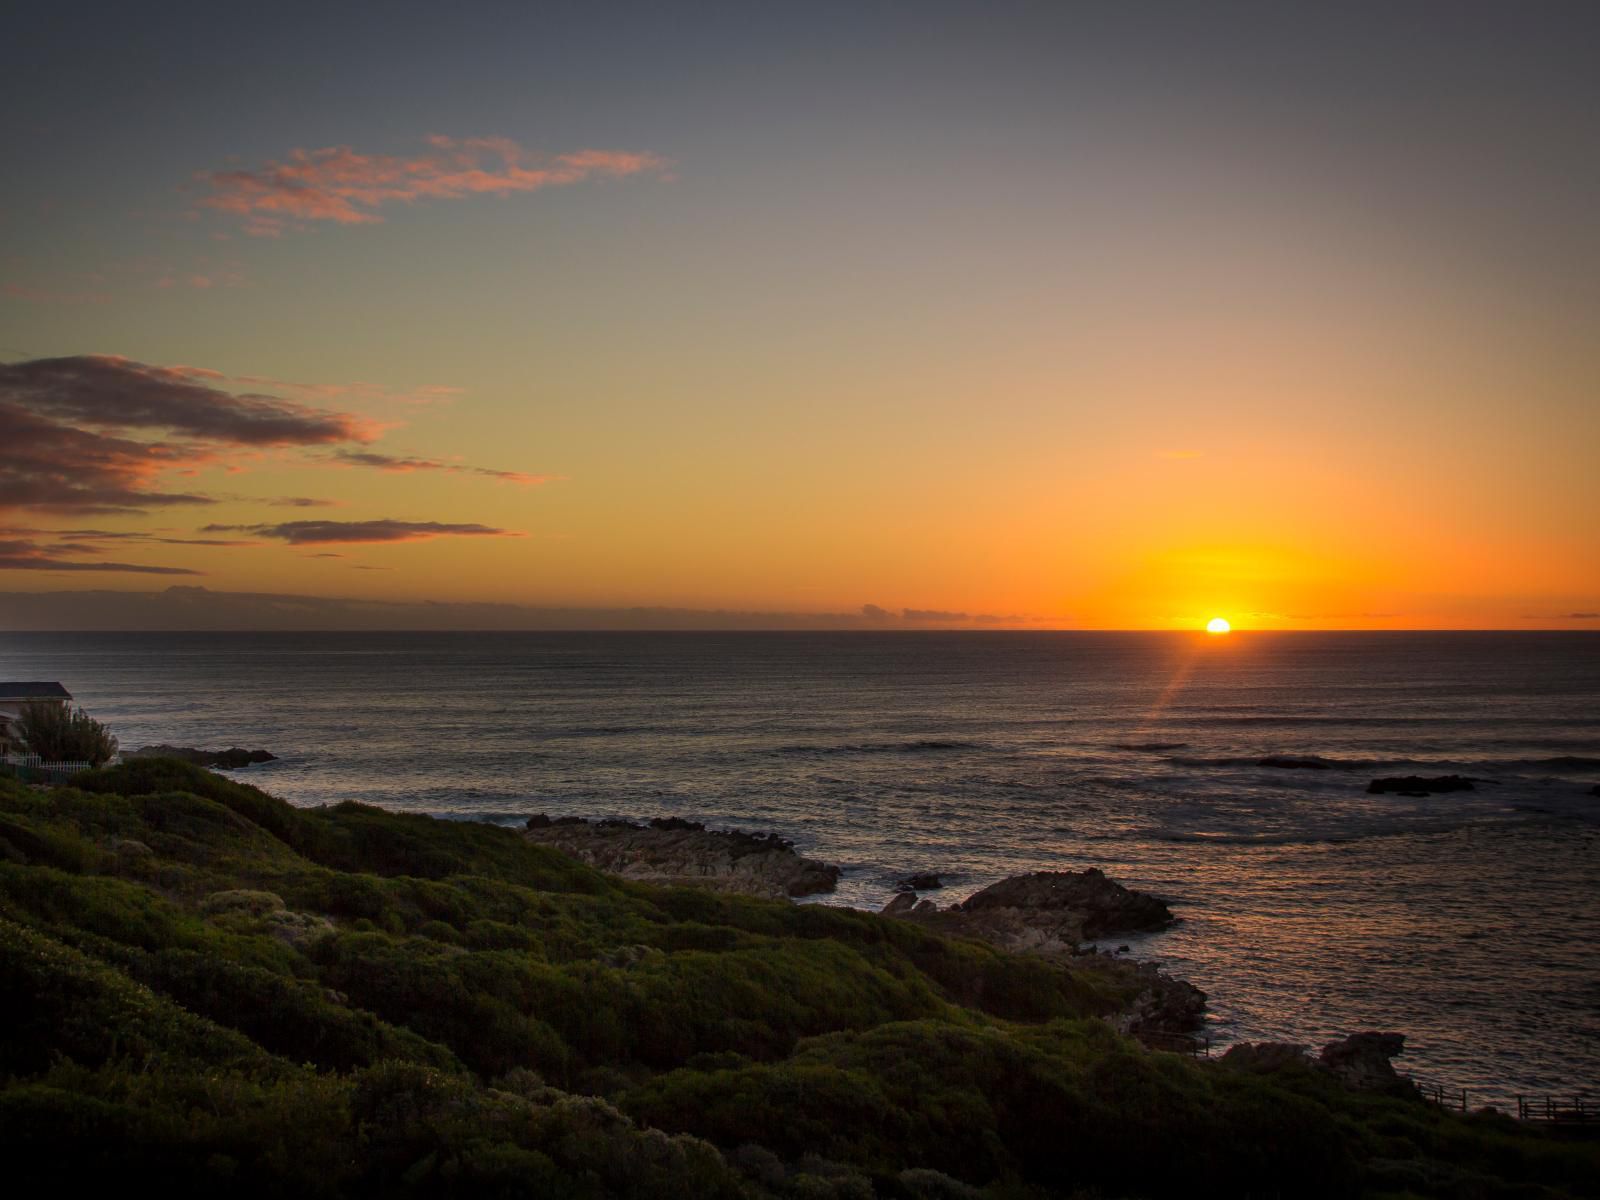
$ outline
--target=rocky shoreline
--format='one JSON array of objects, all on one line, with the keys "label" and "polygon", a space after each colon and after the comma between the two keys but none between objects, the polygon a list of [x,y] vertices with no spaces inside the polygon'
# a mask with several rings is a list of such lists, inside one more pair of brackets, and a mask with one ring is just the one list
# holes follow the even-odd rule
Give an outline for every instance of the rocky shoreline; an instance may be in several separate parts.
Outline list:
[{"label": "rocky shoreline", "polygon": [[248,750],[240,747],[233,747],[223,750],[208,750],[191,747],[180,747],[164,744],[158,744],[123,752],[121,756],[124,761],[154,758],[175,758],[208,768],[229,770],[245,768],[253,764],[275,761],[277,756],[263,749]]},{"label": "rocky shoreline", "polygon": [[[1085,941],[1121,934],[1165,929],[1176,921],[1168,905],[1156,897],[1125,887],[1092,867],[1082,872],[1035,872],[1005,879],[944,908],[910,890],[908,885],[939,886],[937,876],[927,872],[908,878],[881,913],[918,924],[943,935],[976,939],[1012,953],[1047,958],[1119,983],[1135,997],[1113,1022],[1121,1032],[1148,1038],[1189,1038],[1202,1024],[1207,995],[1199,988],[1168,975],[1154,965],[1084,948]],[[705,888],[770,898],[799,897],[834,892],[841,868],[799,855],[791,842],[776,836],[707,829],[702,823],[663,817],[642,823],[613,819],[553,818],[543,814],[528,818],[524,838],[560,850],[596,868],[636,881]]]},{"label": "rocky shoreline", "polygon": [[1202,990],[1147,963],[1141,963],[1100,951],[1085,951],[1083,942],[1113,935],[1166,929],[1177,920],[1166,903],[1157,897],[1125,887],[1093,867],[1080,872],[1035,872],[1011,877],[983,889],[963,901],[944,907],[902,891],[881,910],[886,915],[917,923],[944,935],[977,939],[1011,952],[1071,963],[1072,969],[1110,976],[1134,989],[1134,999],[1113,1022],[1122,1032],[1149,1039],[1188,1039],[1201,1025],[1207,998]]},{"label": "rocky shoreline", "polygon": [[551,818],[543,814],[528,818],[524,836],[530,841],[555,848],[599,869],[628,879],[659,884],[694,886],[772,898],[798,897],[835,891],[841,868],[799,855],[791,842],[774,835],[708,830],[703,824],[675,818],[657,818],[643,825],[623,820],[590,820],[574,817]]}]

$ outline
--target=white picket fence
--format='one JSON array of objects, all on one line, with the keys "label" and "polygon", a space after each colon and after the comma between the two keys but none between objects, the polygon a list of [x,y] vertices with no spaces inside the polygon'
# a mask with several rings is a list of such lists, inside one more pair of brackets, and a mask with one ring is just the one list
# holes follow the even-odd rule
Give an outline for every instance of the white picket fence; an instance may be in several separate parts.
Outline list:
[{"label": "white picket fence", "polygon": [[8,753],[0,757],[0,763],[9,766],[30,768],[66,774],[73,774],[91,768],[92,764],[86,761],[44,761],[38,754],[18,754]]}]

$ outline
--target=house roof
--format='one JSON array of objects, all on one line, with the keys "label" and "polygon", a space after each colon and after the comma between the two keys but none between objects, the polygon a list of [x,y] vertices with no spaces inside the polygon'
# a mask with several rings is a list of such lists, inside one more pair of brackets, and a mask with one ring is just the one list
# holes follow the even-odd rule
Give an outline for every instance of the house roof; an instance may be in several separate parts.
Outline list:
[{"label": "house roof", "polygon": [[0,681],[0,700],[71,699],[71,694],[60,682],[18,682]]}]

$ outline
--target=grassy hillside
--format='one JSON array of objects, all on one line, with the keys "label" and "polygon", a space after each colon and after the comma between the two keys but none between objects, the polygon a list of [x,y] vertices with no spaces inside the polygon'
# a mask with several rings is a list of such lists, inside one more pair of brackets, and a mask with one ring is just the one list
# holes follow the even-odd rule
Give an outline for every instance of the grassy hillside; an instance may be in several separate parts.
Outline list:
[{"label": "grassy hillside", "polygon": [[1354,1096],[1308,1069],[1263,1076],[1143,1050],[1098,1020],[1128,1000],[1107,977],[940,938],[909,924],[847,911],[621,883],[498,828],[392,814],[359,805],[299,811],[254,789],[172,760],[147,760],[81,776],[75,789],[40,790],[0,779],[0,1117],[7,1180],[16,1188],[158,1180],[167,1191],[319,1195],[958,1197],[1383,1194],[1460,1197],[1600,1194],[1600,1153],[1492,1117],[1456,1118],[1418,1103]]}]

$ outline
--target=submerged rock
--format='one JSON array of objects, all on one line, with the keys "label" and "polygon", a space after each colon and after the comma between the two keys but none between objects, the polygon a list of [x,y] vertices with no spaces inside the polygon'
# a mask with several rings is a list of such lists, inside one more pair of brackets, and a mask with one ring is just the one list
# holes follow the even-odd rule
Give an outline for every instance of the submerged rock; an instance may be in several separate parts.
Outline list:
[{"label": "submerged rock", "polygon": [[203,767],[226,769],[242,769],[252,764],[274,761],[276,756],[262,749],[248,750],[235,746],[224,750],[207,750],[190,747],[178,747],[162,744],[143,747],[136,750],[123,752],[122,759],[127,760],[166,757],[178,758]]},{"label": "submerged rock", "polygon": [[1373,794],[1393,793],[1408,796],[1423,796],[1431,794],[1470,790],[1475,790],[1473,780],[1459,775],[1450,775],[1435,777],[1414,776],[1388,777],[1374,780],[1368,785],[1367,792]]},{"label": "submerged rock", "polygon": [[921,891],[941,889],[944,885],[939,875],[929,872],[913,874],[901,880],[895,885],[897,891],[906,892]]},{"label": "submerged rock", "polygon": [[578,818],[553,819],[543,814],[527,819],[526,839],[558,849],[599,869],[631,879],[661,884],[688,885],[769,897],[801,896],[835,891],[841,868],[799,855],[790,841],[771,834],[708,830],[703,824],[676,818],[658,818],[645,825],[612,819],[591,822]]}]

